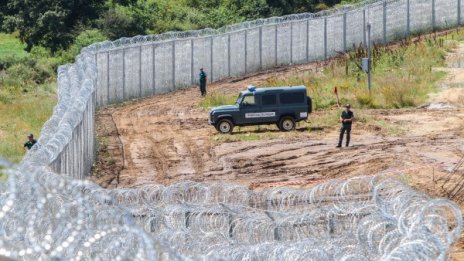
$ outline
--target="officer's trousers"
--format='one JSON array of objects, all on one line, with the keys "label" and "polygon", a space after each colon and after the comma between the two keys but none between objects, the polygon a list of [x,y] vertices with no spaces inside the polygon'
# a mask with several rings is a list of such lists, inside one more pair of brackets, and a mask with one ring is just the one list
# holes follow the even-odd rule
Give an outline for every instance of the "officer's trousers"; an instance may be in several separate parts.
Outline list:
[{"label": "officer's trousers", "polygon": [[345,124],[344,123],[340,129],[340,133],[338,146],[341,146],[343,141],[344,134],[345,132],[347,133],[346,142],[346,146],[349,146],[350,140],[351,125]]},{"label": "officer's trousers", "polygon": [[200,87],[201,95],[204,96],[206,95],[206,84],[200,84]]}]

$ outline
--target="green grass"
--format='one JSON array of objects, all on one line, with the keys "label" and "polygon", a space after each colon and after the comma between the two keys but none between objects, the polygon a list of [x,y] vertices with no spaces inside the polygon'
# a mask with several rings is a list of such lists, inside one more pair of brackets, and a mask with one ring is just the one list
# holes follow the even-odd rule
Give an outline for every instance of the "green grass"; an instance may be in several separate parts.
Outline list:
[{"label": "green grass", "polygon": [[20,58],[27,56],[28,54],[25,50],[24,52],[25,45],[18,39],[12,34],[10,34],[0,33],[0,59],[3,58],[13,56]]},{"label": "green grass", "polygon": [[11,94],[11,102],[6,103],[0,102],[0,155],[13,163],[18,163],[22,158],[26,151],[22,146],[27,139],[27,134],[32,133],[38,138],[41,129],[46,120],[48,120],[52,114],[52,110],[56,102],[56,96],[52,90],[55,86],[43,86],[34,91],[23,94]]},{"label": "green grass", "polygon": [[27,134],[32,133],[37,137],[39,136],[41,129],[46,120],[50,118],[53,108],[56,103],[56,77],[54,71],[56,68],[50,65],[54,57],[42,56],[35,54],[30,54],[24,51],[24,45],[12,34],[4,34],[0,33],[0,155],[13,163],[18,163],[22,158],[26,151],[23,146],[24,143],[27,139]]},{"label": "green grass", "polygon": [[200,107],[206,109],[218,106],[225,105],[230,105],[235,104],[237,97],[237,95],[234,96],[216,92],[206,95],[200,103]]}]

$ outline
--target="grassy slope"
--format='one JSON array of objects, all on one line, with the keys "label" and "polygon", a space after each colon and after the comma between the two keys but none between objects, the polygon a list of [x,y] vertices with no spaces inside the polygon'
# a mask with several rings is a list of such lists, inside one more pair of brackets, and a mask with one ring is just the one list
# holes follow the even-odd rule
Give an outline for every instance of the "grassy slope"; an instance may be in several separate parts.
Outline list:
[{"label": "grassy slope", "polygon": [[[2,71],[0,71],[0,91],[7,93],[9,97],[8,101],[0,101],[0,155],[11,161],[16,163],[20,161],[25,151],[22,144],[27,140],[27,134],[33,133],[38,136],[44,122],[51,116],[53,107],[56,103],[55,84],[45,84],[37,87],[26,93],[20,92],[14,92],[6,88],[3,83]],[[23,50],[24,46],[12,35],[4,34],[0,34],[0,58],[8,56],[24,57],[29,54]]]},{"label": "grassy slope", "polygon": [[[333,107],[337,102],[333,87],[337,87],[341,103],[352,103],[358,108],[401,108],[417,106],[425,102],[429,93],[436,89],[436,84],[445,74],[441,72],[432,72],[431,68],[443,66],[446,52],[456,46],[456,41],[445,41],[429,36],[425,40],[398,47],[386,48],[380,47],[376,48],[373,62],[372,87],[370,94],[367,88],[367,75],[359,69],[356,65],[364,55],[365,50],[359,50],[329,62],[322,72],[304,72],[293,75],[287,78],[274,78],[267,81],[266,86],[281,86],[304,85],[308,87],[308,91],[313,98],[316,109],[325,109]],[[462,32],[452,37],[464,37]]]},{"label": "grassy slope", "polygon": [[23,57],[28,55],[28,53],[24,51],[24,49],[25,45],[23,44],[16,38],[13,35],[9,34],[0,33],[0,58],[4,57],[9,56]]}]

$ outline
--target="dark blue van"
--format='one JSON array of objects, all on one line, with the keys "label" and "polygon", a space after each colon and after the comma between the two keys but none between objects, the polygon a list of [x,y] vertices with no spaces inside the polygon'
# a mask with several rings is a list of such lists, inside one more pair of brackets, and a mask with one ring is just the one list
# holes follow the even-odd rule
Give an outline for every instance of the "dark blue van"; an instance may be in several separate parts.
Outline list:
[{"label": "dark blue van", "polygon": [[297,122],[307,119],[312,110],[312,100],[307,94],[305,86],[281,87],[257,88],[251,85],[246,91],[242,91],[238,97],[235,104],[216,107],[211,110],[209,114],[209,123],[214,126],[220,133],[232,133],[234,126],[245,126],[267,124],[276,124],[281,131],[290,131],[294,129]]}]

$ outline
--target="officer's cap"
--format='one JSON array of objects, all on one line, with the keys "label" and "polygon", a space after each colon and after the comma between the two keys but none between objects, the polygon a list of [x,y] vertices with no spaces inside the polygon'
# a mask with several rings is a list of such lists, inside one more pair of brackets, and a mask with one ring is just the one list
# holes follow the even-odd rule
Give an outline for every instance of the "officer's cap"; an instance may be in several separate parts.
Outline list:
[{"label": "officer's cap", "polygon": [[26,137],[30,138],[33,138],[33,134],[30,134]]}]

